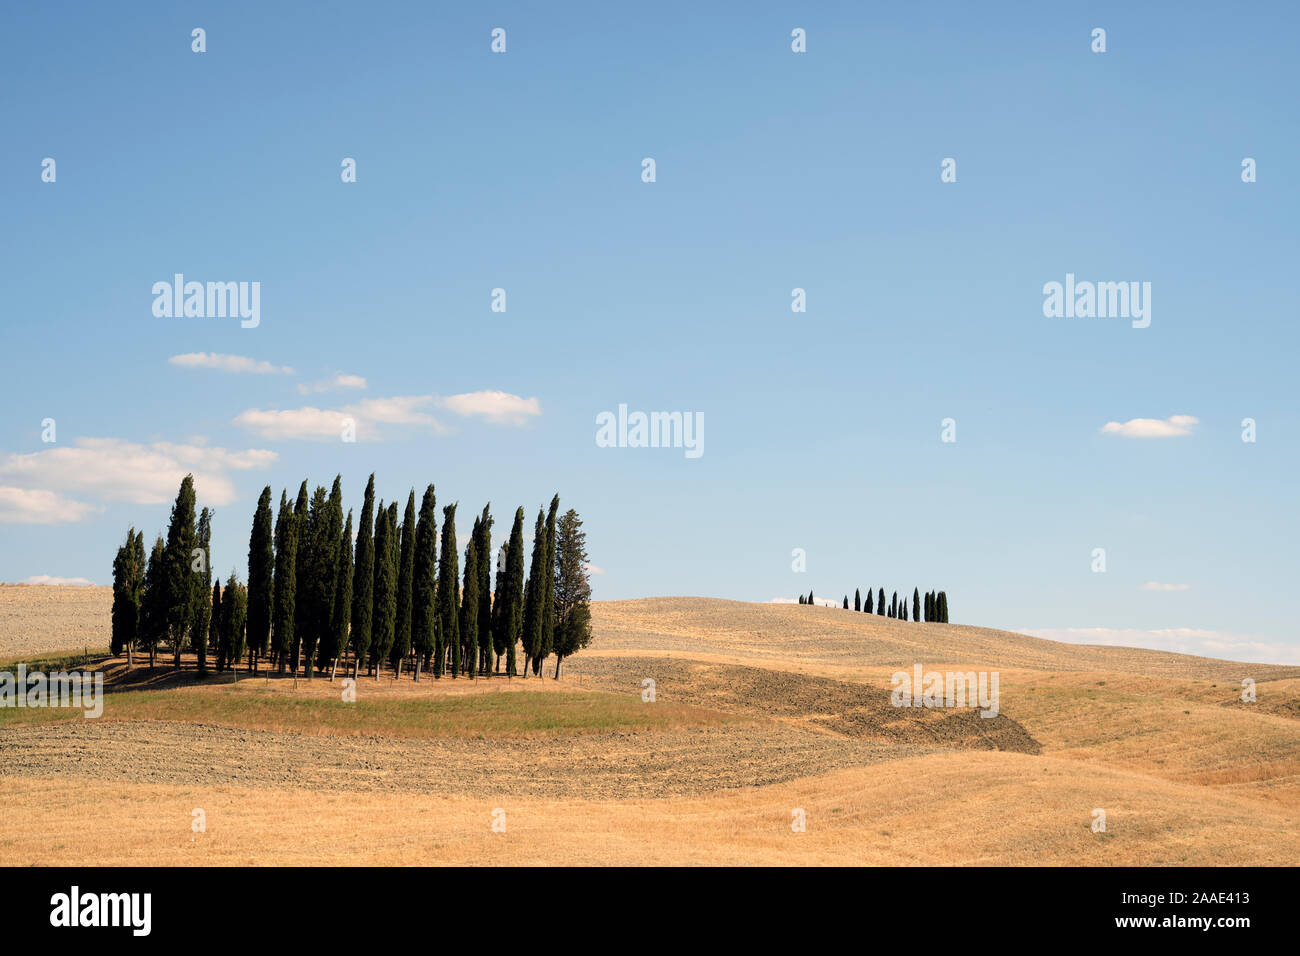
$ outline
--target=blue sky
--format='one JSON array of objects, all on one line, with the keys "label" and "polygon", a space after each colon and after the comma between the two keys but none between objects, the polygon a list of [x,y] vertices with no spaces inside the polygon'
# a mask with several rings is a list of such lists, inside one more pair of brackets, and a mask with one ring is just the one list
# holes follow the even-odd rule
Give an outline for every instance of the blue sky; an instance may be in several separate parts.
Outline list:
[{"label": "blue sky", "polygon": [[[519,503],[532,515],[555,492],[586,519],[597,599],[690,593],[762,601],[809,591],[837,598],[856,588],[946,588],[954,620],[1077,640],[1138,644],[1254,660],[1300,662],[1295,581],[1297,156],[1295,6],[1093,4],[732,6],[489,5],[224,3],[184,5],[41,4],[10,11],[0,41],[6,135],[0,166],[5,211],[0,446],[0,580],[46,575],[108,582],[113,551],[128,525],[164,530],[174,475],[192,469],[215,512],[214,567],[242,572],[257,493],[342,477],[348,506],[357,509],[370,470],[385,500],[435,482],[439,503],[461,501],[461,526],[490,499],[500,534]],[[155,318],[151,287],[180,271],[188,280],[261,282],[261,324],[245,330],[235,318]],[[691,461],[677,448],[597,448],[594,417],[618,407],[703,414],[704,455]],[[1151,321],[1045,318],[1042,287],[1070,273],[1082,280],[1151,282]],[[1129,437],[1104,425],[1195,417],[1177,436]],[[176,364],[194,353],[238,357],[277,368],[262,372]],[[319,432],[345,412],[362,422],[355,444]],[[506,29],[507,52],[490,52],[492,28]],[[1256,159],[1258,182],[1241,182],[1242,158]],[[1107,30],[1107,52],[1090,51],[1092,28]],[[790,51],[793,28],[807,30],[807,53]],[[340,182],[343,158],[356,159],[357,182]],[[944,158],[957,160],[957,182],[939,181]],[[507,312],[490,311],[492,289],[506,289]],[[191,52],[192,28],[206,30],[206,53]],[[793,288],[806,289],[807,312],[791,312]],[[366,387],[314,387],[344,374]],[[957,441],[940,441],[942,419],[955,419]],[[1257,442],[1240,440],[1245,417],[1257,421]],[[807,572],[792,572],[792,549],[806,550]],[[642,182],[642,158],[655,158],[656,182]],[[1090,570],[1096,547],[1106,548],[1106,573]],[[56,182],[41,181],[43,158],[56,160]],[[42,442],[43,419],[56,420],[57,441]]]}]

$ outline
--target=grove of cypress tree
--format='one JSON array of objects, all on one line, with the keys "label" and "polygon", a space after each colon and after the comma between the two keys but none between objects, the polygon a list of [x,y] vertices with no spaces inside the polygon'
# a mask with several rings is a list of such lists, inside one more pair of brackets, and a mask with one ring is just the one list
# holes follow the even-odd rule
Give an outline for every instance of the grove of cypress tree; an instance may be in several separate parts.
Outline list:
[{"label": "grove of cypress tree", "polygon": [[251,669],[256,670],[256,660],[267,653],[273,617],[274,587],[274,543],[271,488],[267,484],[259,497],[249,541],[248,566],[249,571],[247,629],[249,647],[252,657]]},{"label": "grove of cypress tree", "polygon": [[354,657],[353,666],[353,677],[358,676],[359,664],[367,658],[372,634],[374,557],[373,529],[374,525],[374,476],[372,472],[367,483],[357,531],[355,562],[353,569],[351,625],[350,636]]},{"label": "grove of cypress tree", "polygon": [[397,615],[394,644],[390,656],[396,675],[400,678],[401,664],[410,653],[412,637],[413,589],[416,523],[414,489],[409,492],[401,530],[397,596]]},{"label": "grove of cypress tree", "polygon": [[295,630],[298,529],[285,492],[282,493],[275,529],[276,544],[273,603],[273,637],[278,672],[283,674],[287,665]]},{"label": "grove of cypress tree", "polygon": [[451,675],[454,679],[459,674],[461,665],[460,654],[461,646],[459,624],[459,563],[455,524],[456,503],[443,507],[443,522],[437,584],[438,659],[435,663],[435,677],[441,677],[444,670],[444,656],[451,653]]},{"label": "grove of cypress tree", "polygon": [[478,634],[479,579],[478,558],[479,528],[477,518],[474,529],[466,549],[463,590],[459,621],[459,628],[464,649],[462,653],[463,668],[470,678],[476,677],[476,660],[478,656],[477,638]]},{"label": "grove of cypress tree", "polygon": [[427,667],[435,648],[436,606],[437,533],[436,518],[436,498],[433,484],[429,484],[424,493],[419,513],[415,540],[412,607],[412,639],[417,659],[415,678],[419,679],[421,665]]},{"label": "grove of cypress tree", "polygon": [[541,650],[545,576],[546,535],[545,512],[539,508],[535,525],[528,577],[525,587],[522,641],[525,654],[524,677],[531,666],[535,672],[539,669],[532,662]]}]

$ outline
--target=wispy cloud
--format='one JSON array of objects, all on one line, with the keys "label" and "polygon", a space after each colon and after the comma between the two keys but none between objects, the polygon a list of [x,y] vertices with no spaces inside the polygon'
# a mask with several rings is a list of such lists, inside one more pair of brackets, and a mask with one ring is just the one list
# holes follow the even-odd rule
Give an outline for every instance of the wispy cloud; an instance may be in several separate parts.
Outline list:
[{"label": "wispy cloud", "polygon": [[1141,590],[1148,591],[1159,591],[1163,592],[1184,591],[1191,589],[1189,584],[1181,584],[1163,583],[1155,581],[1149,581],[1141,586]]},{"label": "wispy cloud", "polygon": [[[113,438],[81,438],[71,447],[58,447],[31,453],[9,455],[0,459],[0,478],[35,490],[26,492],[28,504],[41,501],[30,497],[55,490],[89,493],[108,501],[125,501],[142,504],[163,504],[173,500],[181,480],[188,472],[194,475],[196,492],[203,504],[222,505],[235,500],[235,489],[228,472],[268,467],[279,457],[275,451],[255,449],[237,451],[203,445],[157,442],[146,445]],[[74,514],[76,510],[58,510],[54,501],[46,499],[54,514]],[[64,517],[56,520],[79,520],[88,513],[82,510],[77,517]]]},{"label": "wispy cloud", "polygon": [[602,568],[593,564],[589,563],[584,566],[590,575],[603,575],[607,572]]},{"label": "wispy cloud", "polygon": [[1106,434],[1115,434],[1129,438],[1157,438],[1186,436],[1192,434],[1193,428],[1200,420],[1190,415],[1174,415],[1165,420],[1145,418],[1135,418],[1123,423],[1112,421],[1104,425],[1101,431]]},{"label": "wispy cloud", "polygon": [[537,398],[526,399],[503,392],[477,392],[445,397],[430,395],[400,396],[367,399],[330,409],[309,406],[284,410],[248,409],[234,419],[234,423],[269,439],[339,440],[347,423],[355,427],[357,440],[381,438],[380,426],[420,426],[440,435],[449,431],[444,423],[431,413],[430,409],[443,408],[463,417],[477,417],[494,424],[522,425],[530,418],[541,414]]},{"label": "wispy cloud", "polygon": [[294,369],[287,366],[277,366],[268,362],[244,356],[207,352],[175,354],[168,359],[169,364],[189,368],[209,368],[231,373],[267,374],[294,374]]},{"label": "wispy cloud", "polygon": [[57,524],[81,521],[98,510],[94,506],[62,497],[51,491],[43,489],[27,489],[9,486],[0,486],[0,523],[17,524]]},{"label": "wispy cloud", "polygon": [[303,383],[298,386],[299,394],[313,394],[336,389],[367,389],[367,380],[361,376],[338,372],[329,378],[311,383]]},{"label": "wispy cloud", "polygon": [[1019,633],[1068,643],[1145,648],[1231,660],[1281,664],[1300,664],[1300,646],[1286,644],[1256,636],[1194,628],[1122,629],[1099,627],[1069,627],[1065,628],[1019,629]]},{"label": "wispy cloud", "polygon": [[497,390],[486,390],[449,396],[438,399],[438,405],[464,417],[479,417],[491,423],[500,424],[522,425],[541,414],[540,403],[536,397],[526,398]]},{"label": "wispy cloud", "polygon": [[33,575],[18,583],[26,585],[45,586],[94,586],[94,582],[82,577],[59,577],[47,575]]}]

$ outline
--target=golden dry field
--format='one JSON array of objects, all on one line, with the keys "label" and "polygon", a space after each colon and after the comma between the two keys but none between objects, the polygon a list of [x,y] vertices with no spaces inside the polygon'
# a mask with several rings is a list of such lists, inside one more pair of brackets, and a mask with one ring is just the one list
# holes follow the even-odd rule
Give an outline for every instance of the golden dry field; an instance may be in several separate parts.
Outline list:
[{"label": "golden dry field", "polygon": [[[746,603],[702,598],[657,598],[593,604],[595,642],[552,680],[553,659],[541,679],[358,679],[356,703],[341,701],[341,682],[230,674],[197,680],[191,657],[177,676],[163,654],[156,670],[104,660],[109,687],[102,718],[87,720],[77,710],[0,708],[0,851],[10,864],[949,864],[1178,865],[1293,864],[1300,856],[1300,668],[1244,664],[1153,651],[1069,645],[978,627],[901,622],[834,608]],[[109,597],[107,588],[0,587],[0,661],[107,647]],[[890,675],[920,662],[927,670],[998,671],[1001,713],[986,719],[972,709],[898,709],[889,704]],[[1240,702],[1241,679],[1257,681],[1257,703]],[[1106,812],[1106,832],[1092,831],[1096,809]],[[645,680],[654,681],[655,701],[642,700]],[[190,827],[196,809],[204,813],[204,831]],[[800,810],[807,830],[791,829]]]}]

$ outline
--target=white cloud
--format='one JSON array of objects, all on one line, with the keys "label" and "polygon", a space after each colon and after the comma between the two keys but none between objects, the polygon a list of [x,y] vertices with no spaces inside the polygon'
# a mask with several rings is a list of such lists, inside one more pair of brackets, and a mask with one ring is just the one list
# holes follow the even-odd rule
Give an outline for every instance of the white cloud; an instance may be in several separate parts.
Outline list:
[{"label": "white cloud", "polygon": [[530,418],[541,415],[540,403],[536,397],[526,398],[500,391],[487,390],[449,396],[438,399],[438,405],[464,417],[480,417],[491,423],[500,424],[523,425]]},{"label": "white cloud", "polygon": [[603,575],[607,572],[602,568],[593,564],[589,563],[584,566],[590,575]]},{"label": "white cloud", "polygon": [[449,430],[429,409],[445,408],[460,416],[481,418],[491,423],[521,425],[531,416],[541,415],[537,398],[524,399],[507,393],[489,391],[462,394],[443,398],[432,395],[399,396],[365,399],[333,409],[309,407],[280,410],[248,409],[234,419],[234,423],[269,439],[340,440],[345,422],[350,419],[355,425],[357,440],[378,438],[380,425],[419,426],[427,428],[440,435]]},{"label": "white cloud", "polygon": [[234,373],[273,374],[294,374],[294,369],[287,366],[276,366],[268,362],[237,355],[214,353],[186,353],[169,357],[169,363],[177,366],[191,368],[209,368]]},{"label": "white cloud", "polygon": [[1145,648],[1238,661],[1280,664],[1300,664],[1300,646],[1284,644],[1254,636],[1191,628],[1137,629],[1119,629],[1099,627],[1073,627],[1069,628],[1020,629],[1018,633],[1068,643]]},{"label": "white cloud", "polygon": [[1141,590],[1148,591],[1162,591],[1166,592],[1175,591],[1185,591],[1190,589],[1190,585],[1186,584],[1172,584],[1153,581],[1149,581],[1141,586]]},{"label": "white cloud", "polygon": [[61,497],[50,490],[0,486],[0,523],[21,524],[54,524],[74,522],[82,520],[97,510],[93,506]]},{"label": "white cloud", "polygon": [[1142,418],[1135,418],[1123,423],[1111,421],[1106,424],[1101,431],[1107,434],[1117,434],[1129,438],[1153,438],[1186,436],[1192,434],[1193,426],[1199,424],[1199,420],[1195,417],[1187,415],[1175,415],[1165,420]]},{"label": "white cloud", "polygon": [[[164,504],[173,500],[180,482],[188,472],[194,475],[196,494],[202,504],[223,505],[235,500],[235,488],[227,472],[268,467],[279,457],[275,451],[254,449],[235,451],[198,444],[178,444],[158,442],[147,445],[110,438],[79,438],[73,447],[58,447],[33,453],[9,455],[0,459],[0,477],[41,491],[60,490],[90,493],[109,501],[127,501],[140,504]],[[86,515],[84,510],[77,518],[67,517],[59,520],[79,520]]]},{"label": "white cloud", "polygon": [[329,378],[312,383],[305,383],[298,386],[298,392],[305,395],[322,392],[333,389],[367,389],[367,382],[365,377],[338,372]]},{"label": "white cloud", "polygon": [[33,575],[18,583],[25,585],[44,586],[94,586],[94,582],[88,579],[79,577],[68,578],[45,575]]}]

